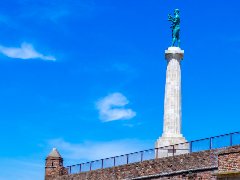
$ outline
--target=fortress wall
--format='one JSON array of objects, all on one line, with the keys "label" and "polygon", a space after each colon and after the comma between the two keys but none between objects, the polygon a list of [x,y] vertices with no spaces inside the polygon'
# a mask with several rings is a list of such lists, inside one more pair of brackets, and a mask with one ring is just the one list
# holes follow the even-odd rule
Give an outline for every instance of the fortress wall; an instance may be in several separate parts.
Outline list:
[{"label": "fortress wall", "polygon": [[[223,149],[218,149],[198,152],[194,153],[178,155],[178,156],[162,158],[135,163],[109,168],[76,174],[51,177],[49,177],[45,180],[109,180],[132,179],[146,179],[150,180],[171,179],[217,179],[217,175],[218,176],[224,172],[224,174],[230,170],[235,170],[235,172],[239,172],[240,162],[239,160],[240,156],[240,146],[234,146]],[[221,166],[218,172],[218,164]]]}]

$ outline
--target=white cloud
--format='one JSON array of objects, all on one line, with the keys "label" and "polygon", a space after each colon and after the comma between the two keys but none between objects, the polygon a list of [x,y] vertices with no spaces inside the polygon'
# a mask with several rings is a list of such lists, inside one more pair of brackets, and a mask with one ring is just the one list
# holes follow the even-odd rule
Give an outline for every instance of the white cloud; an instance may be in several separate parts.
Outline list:
[{"label": "white cloud", "polygon": [[54,61],[56,60],[56,58],[52,56],[47,56],[40,53],[36,51],[32,45],[27,43],[23,43],[22,42],[21,47],[10,47],[0,46],[0,53],[4,54],[6,56],[11,58],[26,59],[38,59]]},{"label": "white cloud", "polygon": [[73,164],[78,163],[95,160],[111,157],[134,152],[142,150],[149,149],[149,147],[153,147],[153,142],[147,141],[141,141],[134,139],[128,139],[115,141],[101,142],[86,142],[77,144],[69,143],[62,139],[54,139],[49,141],[49,144],[50,148],[55,147],[57,148],[62,156],[66,161],[67,164]]},{"label": "white cloud", "polygon": [[131,109],[127,109],[123,107],[129,103],[129,102],[127,98],[123,95],[120,93],[113,93],[101,99],[97,102],[97,108],[99,111],[99,115],[101,120],[105,122],[117,120],[121,120],[130,119],[136,116],[136,112],[135,112]]}]

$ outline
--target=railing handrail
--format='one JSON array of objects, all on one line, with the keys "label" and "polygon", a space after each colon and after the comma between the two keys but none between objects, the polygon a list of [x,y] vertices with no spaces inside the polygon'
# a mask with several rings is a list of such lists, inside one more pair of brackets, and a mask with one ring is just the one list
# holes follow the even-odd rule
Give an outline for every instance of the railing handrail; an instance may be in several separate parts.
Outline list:
[{"label": "railing handrail", "polygon": [[[234,132],[220,135],[216,136],[208,137],[209,138],[204,138],[196,140],[188,141],[184,143],[180,143],[168,146],[164,146],[156,148],[153,148],[145,150],[138,151],[130,153],[122,154],[123,155],[114,156],[106,158],[90,161],[78,164],[70,165],[71,166],[67,166],[65,167],[70,168],[74,166],[80,166],[86,164],[90,164],[91,167],[91,164],[95,162],[102,161],[110,159],[114,159],[120,157],[128,156],[134,154],[141,153],[149,151],[155,151],[160,149],[161,150],[170,150],[168,149],[164,149],[167,148],[177,146],[177,145],[188,144],[192,145],[192,143],[206,140],[210,140],[211,142],[211,139],[227,136],[231,135],[230,136],[230,137],[234,134],[240,134],[240,131],[236,132]],[[191,148],[185,149],[181,149],[183,148],[177,149],[173,148],[173,149],[178,150],[191,150]],[[211,145],[210,148],[208,149],[211,149]]]}]

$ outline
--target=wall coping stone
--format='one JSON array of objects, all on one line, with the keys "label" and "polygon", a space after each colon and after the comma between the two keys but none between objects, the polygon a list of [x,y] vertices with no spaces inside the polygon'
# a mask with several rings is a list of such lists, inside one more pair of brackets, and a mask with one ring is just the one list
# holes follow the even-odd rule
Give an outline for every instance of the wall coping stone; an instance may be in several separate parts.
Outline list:
[{"label": "wall coping stone", "polygon": [[[237,146],[232,146],[232,148],[230,149],[224,150],[217,153],[219,156],[224,155],[236,153],[240,153],[240,149],[239,145]],[[234,149],[235,148],[237,149]]]},{"label": "wall coping stone", "polygon": [[240,171],[227,171],[229,172],[224,172],[216,173],[214,174],[218,177],[235,177],[240,175]]},{"label": "wall coping stone", "polygon": [[177,175],[185,173],[199,172],[210,171],[216,170],[219,168],[216,166],[212,166],[214,167],[199,168],[195,169],[191,169],[178,171],[166,173],[154,174],[155,175],[144,176],[132,178],[131,180],[146,179],[155,177],[153,178],[167,176]]}]

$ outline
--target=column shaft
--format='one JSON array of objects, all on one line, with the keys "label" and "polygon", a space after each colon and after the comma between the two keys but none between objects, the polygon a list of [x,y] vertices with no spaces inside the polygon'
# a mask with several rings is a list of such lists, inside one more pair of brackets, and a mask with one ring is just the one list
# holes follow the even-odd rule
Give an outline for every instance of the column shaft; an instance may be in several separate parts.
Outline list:
[{"label": "column shaft", "polygon": [[181,133],[181,74],[180,59],[175,58],[172,56],[167,56],[171,58],[166,60],[168,61],[166,76],[165,94],[164,107],[164,123],[163,136],[171,137],[174,136],[179,136]]}]

